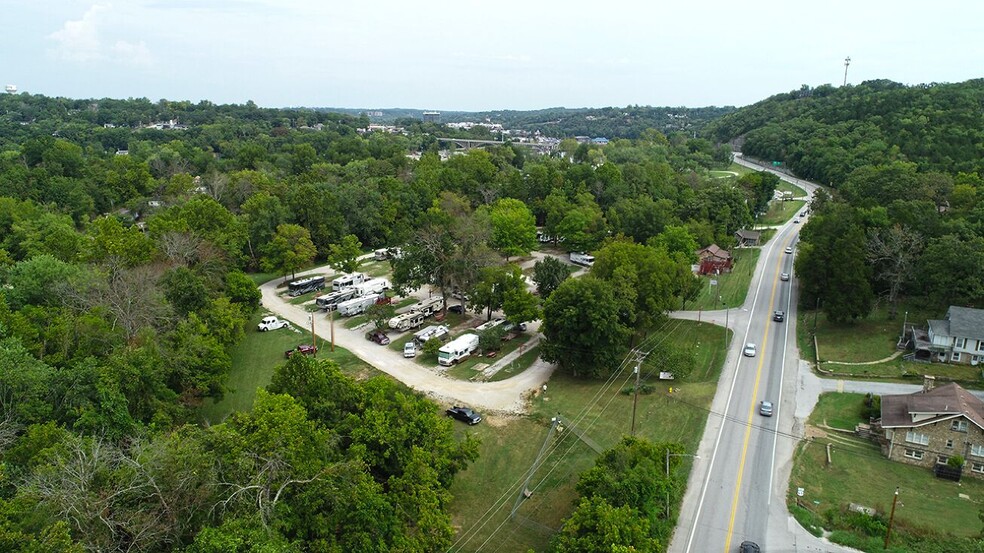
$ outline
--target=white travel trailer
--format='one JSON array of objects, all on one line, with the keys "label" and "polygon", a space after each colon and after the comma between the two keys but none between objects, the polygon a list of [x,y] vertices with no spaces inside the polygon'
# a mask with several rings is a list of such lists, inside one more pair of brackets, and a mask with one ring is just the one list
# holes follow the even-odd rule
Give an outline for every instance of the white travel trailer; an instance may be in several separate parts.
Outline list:
[{"label": "white travel trailer", "polygon": [[365,282],[369,278],[363,273],[352,273],[350,274],[346,274],[335,278],[332,282],[332,287],[333,291],[337,291],[357,285]]},{"label": "white travel trailer", "polygon": [[363,313],[370,306],[376,303],[379,298],[379,294],[372,294],[358,297],[346,301],[338,305],[338,311],[340,316],[350,316]]},{"label": "white travel trailer", "polygon": [[478,346],[479,342],[479,337],[475,334],[464,334],[440,348],[438,352],[438,361],[441,366],[451,366],[466,358],[473,353]]}]

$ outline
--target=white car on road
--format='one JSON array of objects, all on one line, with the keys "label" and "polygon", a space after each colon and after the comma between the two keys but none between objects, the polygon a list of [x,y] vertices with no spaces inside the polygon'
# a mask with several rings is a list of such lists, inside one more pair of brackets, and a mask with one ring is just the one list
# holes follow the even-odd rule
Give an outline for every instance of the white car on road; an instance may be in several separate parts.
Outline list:
[{"label": "white car on road", "polygon": [[743,355],[750,357],[755,357],[757,352],[756,344],[752,343],[747,343],[743,351]]}]

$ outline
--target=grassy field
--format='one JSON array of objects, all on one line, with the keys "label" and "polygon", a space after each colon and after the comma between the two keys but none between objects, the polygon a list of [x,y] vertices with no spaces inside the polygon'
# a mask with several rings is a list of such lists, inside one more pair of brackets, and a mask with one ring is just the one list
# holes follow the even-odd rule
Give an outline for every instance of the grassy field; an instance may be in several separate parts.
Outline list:
[{"label": "grassy field", "polygon": [[[304,343],[311,344],[310,333],[293,325],[289,328],[268,332],[255,332],[256,325],[265,313],[260,313],[253,317],[247,328],[247,335],[241,343],[231,348],[232,368],[227,381],[227,392],[221,401],[206,401],[201,408],[201,417],[213,424],[220,422],[235,410],[251,410],[257,388],[268,385],[272,377],[275,367],[284,362],[284,352]],[[328,358],[336,361],[347,374],[359,377],[365,377],[379,373],[372,367],[365,363],[343,348],[336,347],[334,352],[329,351],[330,347],[329,343],[319,342],[318,358]]]},{"label": "grassy field", "polygon": [[820,398],[811,416],[811,423],[817,425],[825,425],[841,429],[853,431],[858,423],[868,423],[867,419],[862,416],[863,403],[865,398],[865,394],[855,393],[823,393]]},{"label": "grassy field", "polygon": [[540,349],[538,345],[528,349],[507,367],[505,367],[488,379],[489,382],[504,380],[523,372],[539,359]]},{"label": "grassy field", "polygon": [[[833,433],[815,439],[811,442],[804,441],[797,447],[787,500],[793,506],[796,501],[796,487],[804,487],[805,493],[800,503],[809,513],[797,517],[835,531],[840,519],[833,514],[823,518],[830,509],[838,512],[852,502],[876,509],[881,516],[887,516],[896,487],[901,488],[895,523],[901,533],[908,529],[929,528],[958,536],[977,536],[982,525],[976,513],[984,506],[984,482],[973,478],[965,478],[959,483],[938,479],[927,469],[887,460],[873,443],[843,434]],[[811,425],[826,420],[829,424],[841,408],[851,410],[860,405],[862,396],[858,394],[823,394],[810,419]],[[827,466],[825,446],[828,442],[833,444],[831,465]],[[838,425],[852,424],[850,415],[844,414]],[[958,496],[965,493],[969,499]]]},{"label": "grassy field", "polygon": [[[933,316],[930,312],[904,306],[900,308],[897,319],[890,319],[888,306],[880,305],[865,319],[838,325],[827,320],[821,312],[816,319],[816,332],[821,361],[858,362],[867,362],[880,360],[890,356],[896,352],[896,345],[905,318],[904,313],[908,311],[908,321],[922,321],[923,326],[927,318]],[[806,324],[799,327],[801,332],[810,333],[813,329],[814,311],[805,314]]]},{"label": "grassy field", "polygon": [[770,203],[769,210],[757,222],[757,224],[764,225],[779,225],[785,223],[796,215],[805,205],[805,201],[799,200],[791,200],[793,201],[778,202],[774,201]]},{"label": "grassy field", "polygon": [[[548,391],[533,399],[530,416],[515,418],[486,417],[486,422],[470,430],[482,438],[481,458],[455,479],[451,509],[460,541],[453,551],[476,551],[488,538],[497,551],[514,552],[544,549],[552,535],[572,509],[578,475],[592,466],[597,454],[587,441],[603,449],[611,446],[631,429],[632,397],[620,392],[632,378],[630,369],[619,374],[610,384],[555,374],[548,384]],[[637,411],[637,434],[651,440],[680,442],[687,451],[694,451],[702,433],[723,360],[723,331],[720,327],[688,321],[672,321],[666,332],[668,342],[697,348],[699,362],[691,380],[673,383],[674,393],[668,394],[669,384],[655,380],[644,365],[643,373],[655,391],[648,395],[640,395]],[[547,453],[526,487],[534,493],[522,502],[514,518],[508,518],[529,470],[542,446]],[[551,418],[556,416],[565,422],[565,430],[551,437],[547,443]],[[674,473],[679,479],[685,479],[690,467],[688,457],[686,463]],[[578,431],[588,437],[588,441],[577,438]]]},{"label": "grassy field", "polygon": [[[721,300],[727,305],[733,308],[739,306],[744,303],[760,252],[760,248],[736,248],[731,250],[734,261],[733,272],[715,276],[699,276],[703,286],[698,298],[685,306],[687,310],[713,310],[724,309]],[[709,285],[712,278],[718,282],[716,286]]]},{"label": "grassy field", "polygon": [[776,187],[776,189],[785,192],[792,192],[794,198],[800,198],[808,196],[805,190],[797,186],[792,184],[785,181],[780,181]]}]

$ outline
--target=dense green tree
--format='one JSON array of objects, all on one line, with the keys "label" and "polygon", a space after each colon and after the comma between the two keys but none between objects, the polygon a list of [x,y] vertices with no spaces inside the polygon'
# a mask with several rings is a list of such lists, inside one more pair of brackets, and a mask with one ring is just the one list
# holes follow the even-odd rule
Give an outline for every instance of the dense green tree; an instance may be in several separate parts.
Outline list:
[{"label": "dense green tree", "polygon": [[542,357],[548,361],[558,363],[561,369],[578,376],[604,378],[617,367],[620,357],[628,344],[629,331],[621,319],[620,308],[611,284],[603,280],[588,276],[583,278],[566,280],[550,295],[545,304],[541,329],[545,339],[541,342]]},{"label": "dense green tree", "polygon": [[505,255],[507,259],[512,256],[519,256],[526,255],[537,246],[535,220],[532,213],[524,203],[516,199],[506,198],[497,201],[490,209],[491,233],[491,246]]},{"label": "dense green tree", "polygon": [[359,258],[362,254],[362,244],[355,235],[350,234],[342,237],[340,243],[331,245],[328,260],[332,267],[339,271],[346,273],[351,273],[356,271],[361,263]]},{"label": "dense green tree", "polygon": [[551,542],[551,551],[555,553],[610,553],[620,547],[626,547],[630,551],[659,551],[659,541],[649,536],[648,521],[630,506],[614,507],[602,498],[596,496],[589,498],[582,498],[575,510]]},{"label": "dense green tree", "polygon": [[209,301],[209,292],[203,280],[186,267],[177,267],[166,271],[159,281],[165,297],[178,314],[185,316],[192,312],[202,311],[207,305]]},{"label": "dense green tree", "polygon": [[493,266],[482,269],[480,279],[470,291],[469,304],[475,311],[486,310],[486,320],[491,320],[492,312],[502,309],[507,294],[511,292],[525,292],[525,283],[521,269],[515,265]]},{"label": "dense green tree", "polygon": [[974,237],[968,240],[963,240],[953,235],[946,235],[927,242],[925,250],[918,263],[917,271],[922,289],[927,291],[930,298],[939,305],[941,310],[950,305],[960,305],[984,308],[984,281],[980,278],[984,271],[984,238]]},{"label": "dense green tree", "polygon": [[267,271],[276,271],[286,277],[289,273],[293,279],[297,271],[312,262],[317,252],[307,229],[293,224],[283,224],[278,226],[276,234],[264,249],[263,265]]},{"label": "dense green tree", "polygon": [[812,307],[819,301],[824,312],[830,320],[839,323],[866,317],[871,310],[874,298],[870,283],[870,266],[865,256],[866,239],[863,229],[857,220],[857,214],[850,206],[843,204],[833,204],[820,213],[816,213],[804,227],[796,254],[795,267],[802,286],[801,306]]},{"label": "dense green tree", "polygon": [[572,271],[571,267],[553,256],[546,256],[534,263],[534,270],[532,280],[536,283],[538,292],[541,297],[545,299],[565,280],[569,277]]}]

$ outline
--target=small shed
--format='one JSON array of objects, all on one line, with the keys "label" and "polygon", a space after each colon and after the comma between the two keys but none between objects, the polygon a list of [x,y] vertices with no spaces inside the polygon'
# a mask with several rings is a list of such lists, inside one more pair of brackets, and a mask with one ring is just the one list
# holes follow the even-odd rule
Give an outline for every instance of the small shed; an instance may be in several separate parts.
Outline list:
[{"label": "small shed", "polygon": [[704,275],[711,274],[719,274],[731,271],[733,264],[733,259],[730,252],[721,248],[715,244],[709,246],[697,251],[697,255],[699,260],[698,270],[698,274]]},{"label": "small shed", "polygon": [[761,233],[760,231],[741,229],[736,232],[735,236],[737,240],[737,246],[741,247],[758,246],[760,241]]}]

